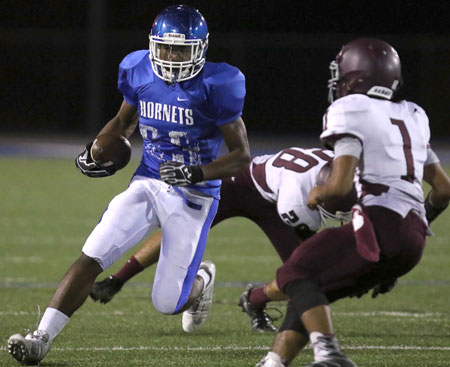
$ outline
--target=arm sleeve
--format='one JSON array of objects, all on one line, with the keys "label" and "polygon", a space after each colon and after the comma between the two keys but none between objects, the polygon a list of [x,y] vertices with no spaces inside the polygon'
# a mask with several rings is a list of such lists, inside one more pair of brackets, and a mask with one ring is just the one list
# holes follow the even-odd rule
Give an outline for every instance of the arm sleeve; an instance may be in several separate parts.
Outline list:
[{"label": "arm sleeve", "polygon": [[139,102],[138,93],[142,85],[147,85],[153,81],[153,74],[151,68],[149,57],[149,49],[145,50],[140,50],[134,51],[127,55],[121,62],[119,66],[118,81],[118,88],[122,94],[126,102],[133,106],[137,106]]},{"label": "arm sleeve", "polygon": [[129,78],[129,76],[128,69],[124,68],[121,63],[119,67],[118,82],[118,88],[122,94],[126,102],[136,107],[138,103],[138,99],[137,94],[135,90],[131,85]]},{"label": "arm sleeve", "polygon": [[245,77],[239,70],[235,69],[232,75],[229,74],[222,76],[221,80],[217,84],[213,86],[212,93],[214,109],[215,110],[216,122],[218,126],[224,125],[234,121],[241,116],[244,104],[245,94],[246,96],[245,81]]},{"label": "arm sleeve", "polygon": [[360,141],[356,138],[349,137],[345,137],[340,139],[335,142],[334,147],[335,158],[345,155],[349,155],[355,157],[359,160],[362,150],[362,145]]},{"label": "arm sleeve", "polygon": [[432,147],[428,147],[427,150],[427,157],[424,166],[431,165],[429,164],[439,163],[440,161],[438,157],[435,153],[431,148]]},{"label": "arm sleeve", "polygon": [[323,118],[323,131],[320,137],[323,143],[328,147],[332,147],[334,142],[345,137],[357,138],[362,144],[364,141],[364,135],[363,131],[365,126],[361,123],[367,120],[367,115],[369,111],[367,96],[359,95],[349,95],[335,101],[328,109]]}]

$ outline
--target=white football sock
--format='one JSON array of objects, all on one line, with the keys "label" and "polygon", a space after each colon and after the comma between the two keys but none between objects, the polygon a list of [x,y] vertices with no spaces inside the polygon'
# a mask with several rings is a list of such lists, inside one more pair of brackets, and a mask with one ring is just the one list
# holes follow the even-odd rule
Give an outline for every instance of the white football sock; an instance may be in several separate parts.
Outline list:
[{"label": "white football sock", "polygon": [[311,344],[316,344],[318,339],[318,337],[324,336],[325,335],[319,332],[313,332],[309,335]]},{"label": "white football sock", "polygon": [[334,336],[329,336],[330,338],[326,341],[318,339],[326,335],[319,332],[313,332],[309,334],[310,341],[314,351],[314,358],[315,362],[320,362],[329,359],[329,354],[340,353],[340,349],[339,344],[337,340]]},{"label": "white football sock", "polygon": [[43,316],[39,324],[38,330],[44,330],[49,334],[50,342],[58,335],[68,322],[71,319],[67,315],[56,309],[48,307],[45,311]]},{"label": "white football sock", "polygon": [[283,364],[287,361],[276,353],[272,352],[268,352],[267,357],[280,364],[285,365]]},{"label": "white football sock", "polygon": [[209,273],[204,269],[200,269],[197,274],[199,276],[203,279],[204,283],[204,285],[203,289],[207,286],[211,279],[211,277]]}]

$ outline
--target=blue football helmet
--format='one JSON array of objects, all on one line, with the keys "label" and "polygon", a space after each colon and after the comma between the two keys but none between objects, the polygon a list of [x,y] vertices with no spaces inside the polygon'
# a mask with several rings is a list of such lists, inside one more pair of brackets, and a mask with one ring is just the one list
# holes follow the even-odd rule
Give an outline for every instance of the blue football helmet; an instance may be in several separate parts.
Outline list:
[{"label": "blue football helmet", "polygon": [[149,38],[150,59],[154,73],[160,78],[170,83],[181,82],[195,77],[202,69],[206,60],[206,52],[208,45],[208,28],[205,20],[199,11],[188,6],[184,5],[169,6],[159,13],[155,19]]}]

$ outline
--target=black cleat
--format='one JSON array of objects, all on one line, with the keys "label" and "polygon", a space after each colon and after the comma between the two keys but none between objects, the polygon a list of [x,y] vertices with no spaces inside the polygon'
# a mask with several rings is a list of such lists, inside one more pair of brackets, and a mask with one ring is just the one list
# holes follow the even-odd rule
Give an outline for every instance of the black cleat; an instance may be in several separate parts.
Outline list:
[{"label": "black cleat", "polygon": [[124,283],[117,278],[112,275],[99,282],[95,282],[89,294],[91,298],[95,301],[99,300],[101,303],[105,304],[111,301],[115,294],[120,291]]},{"label": "black cleat", "polygon": [[252,326],[253,331],[262,332],[275,332],[277,331],[276,327],[272,323],[272,318],[265,312],[264,308],[256,308],[252,306],[249,299],[250,293],[253,287],[250,283],[240,297],[239,301],[239,305],[242,309],[242,313],[243,312],[247,313],[251,320]]}]

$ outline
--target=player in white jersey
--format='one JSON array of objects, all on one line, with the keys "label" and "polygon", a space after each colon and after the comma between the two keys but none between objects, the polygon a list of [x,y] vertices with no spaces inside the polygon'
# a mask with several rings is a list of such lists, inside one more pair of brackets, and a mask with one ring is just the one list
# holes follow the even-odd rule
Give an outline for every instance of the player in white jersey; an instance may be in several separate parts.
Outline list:
[{"label": "player in white jersey", "polygon": [[[338,215],[341,220],[348,214],[357,197],[356,188],[342,199],[326,205],[321,212],[309,209],[306,204],[309,192],[314,186],[324,182],[331,173],[333,151],[318,148],[306,149],[291,147],[270,155],[257,156],[253,158],[248,168],[237,175],[223,180],[221,188],[221,200],[212,227],[226,219],[239,216],[245,217],[257,224],[268,237],[283,262],[287,260],[292,252],[301,242],[315,233],[327,217]],[[90,294],[93,299],[105,303],[109,302],[122,287],[124,283],[147,267],[153,265],[158,259],[161,234],[157,233],[150,238],[124,265],[116,274],[94,284]],[[260,332],[276,330],[264,310],[269,299],[265,296],[264,287],[255,288],[250,285],[240,298],[240,306],[250,317],[253,330]]]},{"label": "player in white jersey", "polygon": [[[84,303],[97,276],[148,234],[158,227],[162,230],[162,249],[155,275],[152,297],[154,307],[163,314],[183,313],[183,328],[194,329],[205,321],[211,307],[215,274],[214,263],[202,261],[209,229],[218,207],[221,178],[232,176],[245,168],[250,160],[249,146],[244,123],[241,117],[245,95],[245,78],[238,69],[225,63],[206,62],[206,52],[208,45],[208,28],[205,20],[198,10],[184,5],[166,7],[156,18],[151,29],[149,49],[132,52],[124,58],[119,67],[118,87],[123,96],[123,102],[116,116],[105,125],[98,135],[108,133],[130,137],[138,122],[143,141],[142,158],[128,188],[113,199],[86,241],[81,254],[64,276],[42,318],[36,331],[25,336],[14,334],[8,341],[9,352],[20,363],[39,364],[49,350],[52,341],[67,323],[74,312]],[[115,168],[96,165],[91,156],[91,142],[76,159],[76,166],[84,174],[90,177],[108,176],[115,172]],[[229,152],[217,158],[223,141],[227,144]]]},{"label": "player in white jersey", "polygon": [[[271,202],[276,203],[278,212],[282,220],[287,224],[297,228],[302,227],[306,230],[316,232],[321,225],[326,211],[322,208],[322,212],[314,211],[307,207],[306,202],[310,190],[317,184],[319,173],[327,162],[332,162],[333,155],[332,151],[317,148],[305,149],[293,147],[282,151],[274,155],[267,155],[255,157],[252,161],[250,167],[251,176],[256,187],[263,198]],[[350,209],[339,207],[344,201],[340,201],[338,205],[327,202],[327,209],[334,214],[340,210],[345,212]],[[353,199],[346,202],[353,202]]]},{"label": "player in white jersey", "polygon": [[[392,209],[405,217],[412,208],[424,218],[422,182],[424,164],[434,163],[435,159],[428,144],[430,137],[427,116],[421,107],[414,103],[406,101],[394,103],[360,94],[353,94],[341,98],[331,105],[324,118],[324,130],[320,138],[326,142],[335,140],[337,136],[347,135],[346,140],[355,139],[367,148],[362,151],[361,158],[362,162],[370,162],[370,165],[366,164],[361,172],[361,181],[364,193],[363,202],[366,206],[379,205]],[[385,191],[379,195],[371,193],[373,183],[378,183],[376,189],[381,190],[380,183],[385,186]]]},{"label": "player in white jersey", "polygon": [[[332,77],[329,82],[331,104],[325,115],[321,140],[334,149],[335,155],[331,177],[322,185],[314,187],[310,192],[307,205],[314,210],[322,203],[345,194],[350,189],[355,169],[359,166],[362,186],[362,199],[352,209],[352,222],[341,227],[326,229],[311,237],[295,250],[287,261],[278,269],[276,278],[267,289],[268,298],[275,299],[289,298],[286,315],[272,349],[257,365],[261,367],[282,367],[288,365],[309,341],[314,349],[314,361],[311,367],[355,367],[355,363],[343,354],[334,333],[329,304],[344,297],[363,294],[373,289],[373,296],[390,291],[399,277],[405,274],[418,264],[424,248],[427,224],[446,208],[450,199],[450,180],[441,167],[438,159],[429,146],[430,134],[427,115],[418,105],[408,101],[393,102],[392,97],[402,83],[401,66],[397,52],[386,42],[376,39],[357,39],[344,46],[330,66]],[[422,178],[433,187],[425,201],[421,187]]]}]

